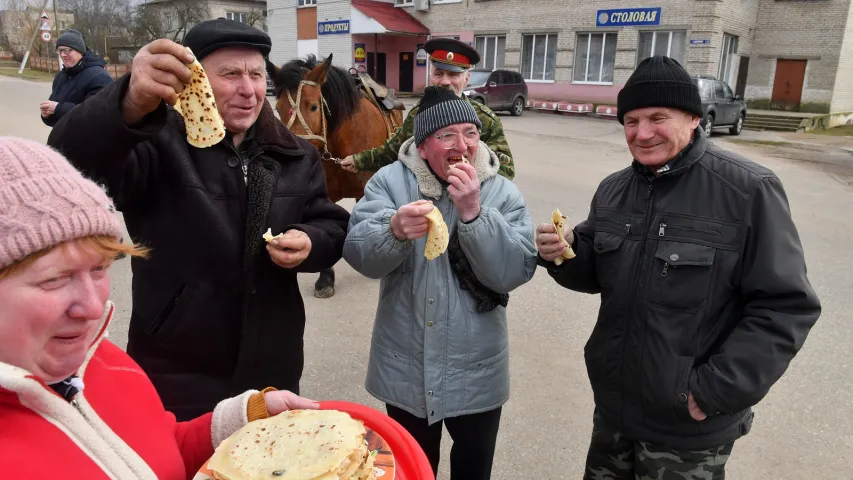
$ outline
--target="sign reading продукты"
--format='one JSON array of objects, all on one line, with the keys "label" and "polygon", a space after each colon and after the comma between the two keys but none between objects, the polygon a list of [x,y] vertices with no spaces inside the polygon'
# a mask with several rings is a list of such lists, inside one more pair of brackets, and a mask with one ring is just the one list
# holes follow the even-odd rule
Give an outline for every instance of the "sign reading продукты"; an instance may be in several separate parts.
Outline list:
[{"label": "sign reading \u043f\u0440\u043e\u0434\u0443\u043a\u0442\u044b", "polygon": [[318,35],[343,34],[348,34],[350,31],[350,20],[338,20],[336,21],[330,21],[318,22]]},{"label": "sign reading \u043f\u0440\u043e\u0434\u0443\u043a\u0442\u044b", "polygon": [[651,26],[660,25],[661,21],[661,7],[653,8],[610,9],[597,11],[596,26],[601,27],[645,26]]}]

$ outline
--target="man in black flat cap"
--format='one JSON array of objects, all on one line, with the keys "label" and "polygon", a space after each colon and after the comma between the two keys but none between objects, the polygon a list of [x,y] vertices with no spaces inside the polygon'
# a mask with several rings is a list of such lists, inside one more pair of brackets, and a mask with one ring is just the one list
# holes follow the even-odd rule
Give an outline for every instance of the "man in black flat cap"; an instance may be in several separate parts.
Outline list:
[{"label": "man in black flat cap", "polygon": [[[474,108],[482,124],[481,139],[496,155],[500,163],[499,174],[511,180],[515,177],[514,162],[501,122],[491,109],[479,102],[468,99],[463,93],[463,89],[467,86],[470,75],[470,69],[480,61],[480,56],[476,50],[464,42],[447,38],[436,38],[428,41],[424,46],[425,51],[429,54],[432,66],[430,81],[431,85],[447,88],[468,101]],[[400,148],[405,141],[414,136],[414,119],[419,109],[419,103],[413,106],[403,124],[390,139],[380,146],[347,157],[340,163],[344,169],[353,173],[364,171],[374,172],[397,160]]]},{"label": "man in black flat cap", "polygon": [[[61,151],[83,172],[105,185],[124,216],[131,238],[152,248],[150,259],[132,261],[134,292],[127,351],[148,373],[167,408],[183,421],[212,410],[219,400],[265,385],[298,392],[303,366],[304,305],[297,282],[298,272],[317,272],[329,268],[341,258],[349,214],[328,199],[320,156],[314,147],[292,134],[275,116],[266,98],[265,58],[270,50],[270,38],[263,32],[240,22],[218,19],[200,23],[187,33],[183,46],[162,38],[143,47],[133,60],[132,71],[68,113],[55,127],[47,142]],[[205,70],[228,135],[213,147],[199,149],[187,143],[183,117],[171,107],[192,76],[187,65],[194,60],[185,47],[189,47]],[[267,246],[262,237],[267,229],[282,236]]]},{"label": "man in black flat cap", "polygon": [[[561,287],[602,296],[597,323],[584,349],[587,370],[594,397],[593,429],[583,478],[587,480],[722,479],[735,442],[750,431],[753,420],[752,407],[762,400],[787,369],[821,313],[820,301],[809,281],[803,250],[782,183],[770,169],[711,144],[699,125],[702,112],[700,95],[688,72],[671,57],[655,56],[642,61],[617,96],[617,114],[634,162],[603,180],[593,197],[588,218],[573,229],[567,225],[562,240],[550,223],[537,227],[539,262]],[[553,262],[571,248],[576,255],[558,265]]]}]

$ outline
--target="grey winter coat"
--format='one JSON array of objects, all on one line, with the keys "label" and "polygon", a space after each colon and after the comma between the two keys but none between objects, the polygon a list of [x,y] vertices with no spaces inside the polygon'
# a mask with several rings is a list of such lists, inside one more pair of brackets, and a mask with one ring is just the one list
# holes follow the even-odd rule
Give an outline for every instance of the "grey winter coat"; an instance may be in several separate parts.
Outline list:
[{"label": "grey winter coat", "polygon": [[504,404],[509,398],[509,357],[506,307],[498,306],[489,312],[476,313],[474,298],[469,291],[460,289],[446,253],[431,262],[424,257],[425,237],[413,242],[400,242],[392,233],[390,219],[399,207],[421,199],[430,199],[441,212],[451,234],[458,231],[460,244],[479,281],[495,292],[507,293],[529,281],[535,273],[537,257],[534,241],[534,228],[522,195],[511,181],[496,175],[501,163],[482,141],[474,164],[481,182],[481,215],[469,224],[464,224],[446,191],[428,168],[410,138],[400,148],[399,161],[380,169],[367,183],[365,194],[352,211],[344,252],[344,259],[364,276],[381,280],[379,301],[374,326],[366,384],[367,390],[378,399],[434,423],[445,418],[493,410]]}]

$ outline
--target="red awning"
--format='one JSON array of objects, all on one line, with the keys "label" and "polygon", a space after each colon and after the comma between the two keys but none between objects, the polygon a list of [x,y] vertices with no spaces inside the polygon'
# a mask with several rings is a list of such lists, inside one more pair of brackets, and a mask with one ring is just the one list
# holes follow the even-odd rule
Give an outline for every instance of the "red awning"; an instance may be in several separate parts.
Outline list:
[{"label": "red awning", "polygon": [[395,7],[393,3],[389,3],[370,0],[351,0],[353,7],[382,26],[385,31],[363,32],[351,31],[355,34],[362,33],[383,33],[413,35],[418,35],[422,36],[429,35],[429,29],[403,9]]}]

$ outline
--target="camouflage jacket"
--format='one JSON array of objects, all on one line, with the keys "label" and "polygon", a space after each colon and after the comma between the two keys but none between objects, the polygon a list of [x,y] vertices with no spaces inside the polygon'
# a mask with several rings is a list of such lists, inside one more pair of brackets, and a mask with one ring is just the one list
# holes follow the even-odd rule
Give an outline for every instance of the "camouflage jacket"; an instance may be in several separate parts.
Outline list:
[{"label": "camouflage jacket", "polygon": [[[418,111],[419,103],[416,103],[412,108],[401,127],[394,134],[380,146],[359,153],[354,156],[355,165],[361,171],[375,172],[381,168],[392,163],[397,160],[400,147],[408,139],[414,135],[414,118]],[[498,173],[510,180],[514,178],[515,170],[510,149],[500,121],[491,109],[477,101],[465,97],[474,108],[482,123],[481,140],[488,145],[502,163]]]}]

